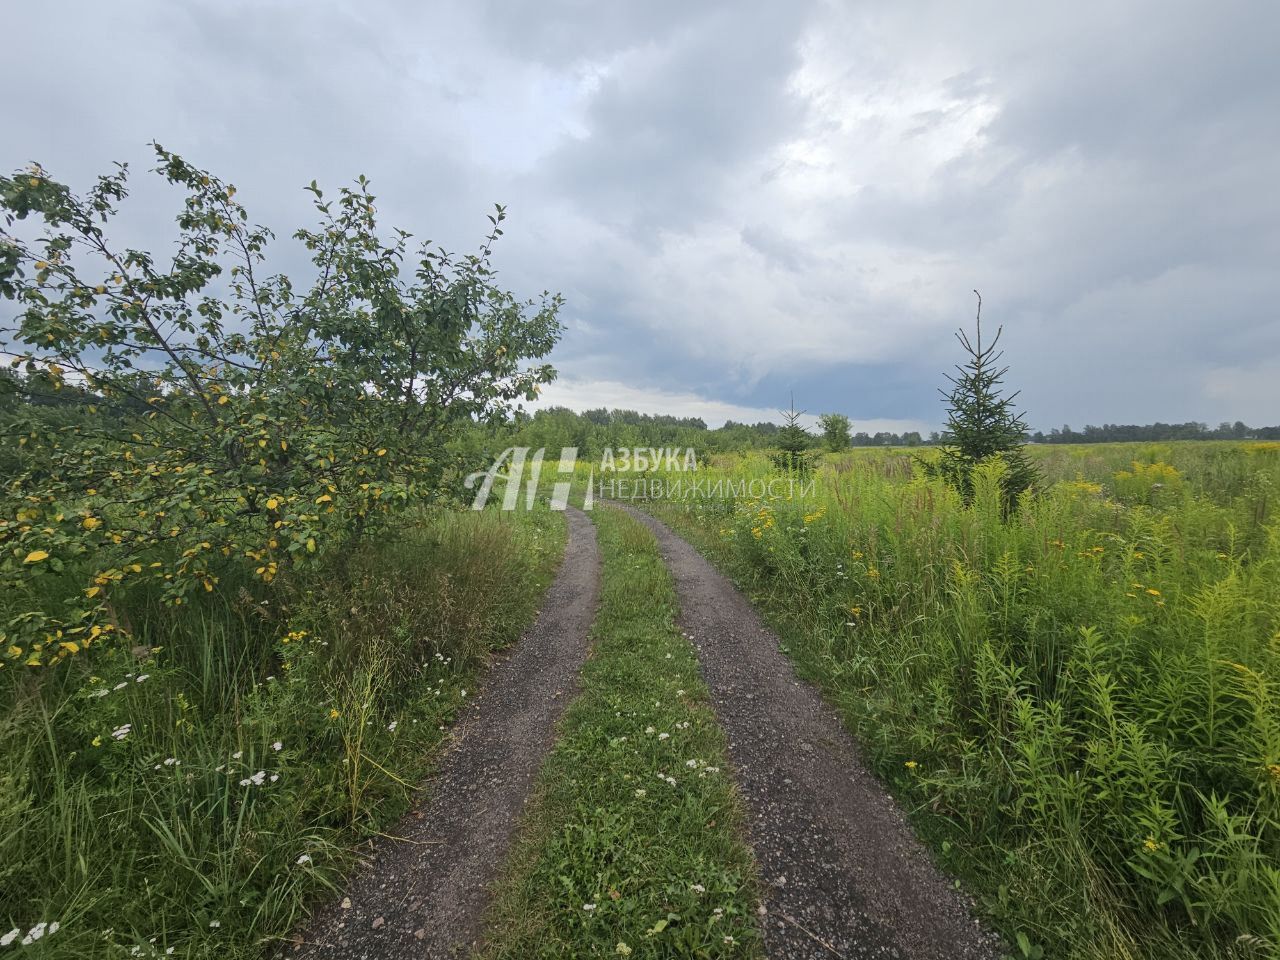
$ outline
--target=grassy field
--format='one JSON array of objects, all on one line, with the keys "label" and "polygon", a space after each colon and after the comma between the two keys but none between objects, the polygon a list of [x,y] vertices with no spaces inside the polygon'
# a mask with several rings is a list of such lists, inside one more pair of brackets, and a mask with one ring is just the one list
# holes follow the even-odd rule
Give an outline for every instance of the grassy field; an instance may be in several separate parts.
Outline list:
[{"label": "grassy field", "polygon": [[[801,671],[825,690],[949,867],[967,881],[995,921],[1026,956],[1167,958],[1271,956],[1280,940],[1280,530],[1274,507],[1280,480],[1280,443],[1190,443],[1029,448],[1045,479],[1042,492],[1005,521],[993,471],[986,471],[969,506],[941,484],[915,479],[908,452],[858,451],[823,458],[810,497],[699,500],[652,505],[734,576],[782,633]],[[762,457],[717,457],[701,480],[766,480],[775,475]]]},{"label": "grassy field", "polygon": [[162,605],[141,588],[119,599],[119,615],[130,623],[134,647],[105,647],[46,671],[0,671],[0,914],[26,939],[38,921],[43,935],[23,953],[55,958],[140,956],[255,957],[290,932],[308,902],[329,892],[352,863],[355,844],[379,832],[402,811],[490,650],[515,639],[539,603],[563,548],[563,517],[541,509],[532,513],[438,513],[414,518],[399,537],[380,540],[293,581],[222,578],[219,589],[192,606]]},{"label": "grassy field", "polygon": [[611,508],[594,511],[604,560],[601,607],[593,633],[593,653],[583,673],[581,694],[569,708],[496,899],[486,958],[520,960],[535,957],[751,957],[759,954],[754,908],[758,894],[751,855],[744,842],[740,802],[728,775],[724,735],[710,709],[692,645],[675,629],[675,592],[652,535],[636,521]]}]

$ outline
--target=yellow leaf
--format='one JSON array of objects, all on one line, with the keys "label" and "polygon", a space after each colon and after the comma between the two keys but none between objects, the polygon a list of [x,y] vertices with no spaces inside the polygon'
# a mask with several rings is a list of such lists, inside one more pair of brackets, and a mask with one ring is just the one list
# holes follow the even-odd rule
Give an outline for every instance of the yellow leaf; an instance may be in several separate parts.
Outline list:
[{"label": "yellow leaf", "polygon": [[316,504],[324,503],[332,501],[332,497],[328,494],[324,494],[315,500]]},{"label": "yellow leaf", "polygon": [[36,550],[30,552],[25,558],[24,563],[31,564],[37,563],[47,559],[49,555],[47,551],[41,550]]},{"label": "yellow leaf", "polygon": [[377,450],[376,454],[378,457],[382,457],[386,455],[388,451],[384,448],[380,448],[382,449]]},{"label": "yellow leaf", "polygon": [[94,586],[85,591],[88,598],[92,598],[96,596],[100,593],[101,588],[98,586]]},{"label": "yellow leaf", "polygon": [[225,395],[221,395],[223,396],[219,396],[218,401],[217,401],[219,405],[224,405],[228,403],[230,399]]},{"label": "yellow leaf", "polygon": [[278,508],[279,502],[277,498],[272,497],[266,501],[266,505],[269,510],[275,510]]},{"label": "yellow leaf", "polygon": [[72,641],[66,641],[61,643],[60,642],[60,647],[70,653],[75,654],[79,652],[80,648],[78,644]]},{"label": "yellow leaf", "polygon": [[101,525],[101,520],[94,517],[87,517],[82,522],[83,528],[90,531],[94,530]]},{"label": "yellow leaf", "polygon": [[313,553],[316,549],[316,544],[314,538],[309,538],[306,542],[306,547],[307,551]]}]

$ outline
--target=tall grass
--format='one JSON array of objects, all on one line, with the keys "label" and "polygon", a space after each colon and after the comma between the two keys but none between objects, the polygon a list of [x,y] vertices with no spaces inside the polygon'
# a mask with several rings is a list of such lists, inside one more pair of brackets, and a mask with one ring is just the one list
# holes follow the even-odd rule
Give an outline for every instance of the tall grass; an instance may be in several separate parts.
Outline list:
[{"label": "tall grass", "polygon": [[[1028,957],[1246,957],[1275,955],[1280,941],[1280,532],[1270,497],[1280,476],[1280,450],[1267,445],[1185,444],[1034,449],[1050,482],[1007,522],[1002,515],[996,468],[982,470],[968,506],[942,485],[913,477],[909,458],[860,452],[826,460],[810,499],[703,500],[657,508],[727,566],[780,628],[802,671],[822,685],[951,867],[969,879],[989,913]],[[769,478],[766,461],[727,457],[709,477]]]},{"label": "tall grass", "polygon": [[95,648],[46,671],[6,670],[0,680],[0,923],[25,935],[40,922],[52,924],[23,954],[59,958],[141,956],[254,957],[293,928],[309,902],[335,885],[353,860],[353,848],[399,815],[489,651],[514,639],[531,617],[561,552],[563,519],[546,512],[435,514],[393,539],[370,545],[305,578],[266,586],[227,578],[198,605],[173,609],[141,590],[125,597],[117,612],[132,627],[132,647]]}]

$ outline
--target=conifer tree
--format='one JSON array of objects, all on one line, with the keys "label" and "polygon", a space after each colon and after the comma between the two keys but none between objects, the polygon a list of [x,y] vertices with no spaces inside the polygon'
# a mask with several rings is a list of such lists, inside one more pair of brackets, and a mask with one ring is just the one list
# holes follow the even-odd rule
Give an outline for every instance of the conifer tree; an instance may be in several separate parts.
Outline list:
[{"label": "conifer tree", "polygon": [[797,412],[794,408],[794,396],[792,394],[790,408],[785,411],[779,411],[784,423],[778,434],[777,444],[779,451],[770,457],[778,468],[793,471],[803,471],[808,469],[811,465],[813,455],[810,451],[812,437],[798,422],[804,411]]},{"label": "conifer tree", "polygon": [[948,404],[948,416],[943,439],[945,445],[938,460],[927,466],[927,472],[943,478],[969,500],[973,493],[973,470],[979,464],[997,455],[1006,464],[1002,484],[1006,512],[1015,509],[1019,495],[1036,484],[1039,475],[1022,450],[1027,428],[1022,416],[1013,406],[1018,392],[1004,397],[1001,386],[1009,367],[998,364],[1004,354],[996,349],[1003,327],[998,328],[995,337],[984,344],[981,327],[982,296],[975,290],[978,301],[975,336],[971,339],[962,328],[956,335],[969,359],[957,368],[958,376],[947,375],[953,388],[941,391]]}]

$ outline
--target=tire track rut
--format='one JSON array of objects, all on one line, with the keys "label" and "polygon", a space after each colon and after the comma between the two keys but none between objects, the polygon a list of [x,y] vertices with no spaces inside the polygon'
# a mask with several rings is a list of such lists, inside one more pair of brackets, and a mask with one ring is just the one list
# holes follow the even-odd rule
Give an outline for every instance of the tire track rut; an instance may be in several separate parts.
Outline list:
[{"label": "tire track rut", "polygon": [[599,597],[601,561],[594,527],[581,511],[568,509],[568,539],[563,560],[534,623],[506,658],[490,669],[466,717],[456,725],[435,777],[427,784],[425,802],[388,832],[403,840],[379,842],[369,860],[350,882],[344,895],[318,912],[288,956],[332,960],[395,960],[464,956],[479,938],[490,885],[500,869],[538,771],[553,742],[556,724],[575,691]]},{"label": "tire track rut", "polygon": [[797,678],[777,639],[734,585],[684,540],[642,510],[620,505],[654,532],[675,580],[681,608],[679,626],[693,638],[718,717],[727,731],[735,774],[748,811],[748,831],[767,892],[761,918],[767,954],[772,958],[927,958],[931,960],[988,960],[1000,956],[999,941],[972,918],[969,902],[938,869],[896,805],[862,760],[857,744],[816,690]]}]

